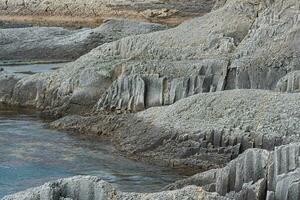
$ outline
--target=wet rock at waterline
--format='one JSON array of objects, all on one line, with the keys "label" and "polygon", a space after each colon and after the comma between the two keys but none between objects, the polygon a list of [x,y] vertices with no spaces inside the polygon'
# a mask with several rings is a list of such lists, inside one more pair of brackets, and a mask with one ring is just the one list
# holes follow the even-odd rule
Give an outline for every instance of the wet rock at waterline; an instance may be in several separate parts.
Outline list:
[{"label": "wet rock at waterline", "polygon": [[150,194],[126,193],[118,191],[109,184],[95,177],[81,177],[81,176],[60,180],[10,196],[4,197],[3,200],[21,200],[46,199],[53,200],[58,198],[67,199],[109,199],[180,199],[184,198],[193,199],[208,199],[223,200],[227,199],[244,200],[260,200],[264,199],[273,200],[277,200],[299,199],[299,164],[300,143],[291,144],[279,147],[272,151],[257,149],[251,149],[246,151],[237,158],[230,162],[223,168],[213,170],[199,174],[185,180],[179,181],[167,187],[174,190]]},{"label": "wet rock at waterline", "polygon": [[276,147],[274,151],[267,152],[269,151],[258,149],[252,149],[248,150],[232,161],[223,168],[209,171],[195,175],[192,177],[184,180],[178,181],[166,187],[166,189],[179,189],[189,185],[194,185],[199,186],[210,192],[216,192],[220,195],[225,196],[230,199],[243,200],[260,200],[264,199],[271,200],[278,200],[299,199],[299,165],[300,143],[292,143],[292,144]]},{"label": "wet rock at waterline", "polygon": [[142,112],[127,114],[116,114],[102,113],[92,116],[67,116],[50,124],[54,128],[107,135],[112,137],[118,149],[132,157],[174,167],[190,167],[205,170],[222,166],[235,158],[241,153],[248,149],[257,148],[272,150],[276,147],[287,143],[300,141],[299,124],[300,94],[293,95],[261,90],[234,90],[195,95],[181,100],[169,106],[150,108]]},{"label": "wet rock at waterline", "polygon": [[[170,185],[168,189],[179,189],[184,186],[195,184],[206,190],[230,199],[250,200],[255,199],[281,200],[299,198],[299,164],[300,120],[299,116],[300,104],[298,71],[300,66],[299,35],[299,0],[277,0],[273,1],[257,0],[228,0],[218,1],[212,12],[184,23],[174,28],[150,33],[131,36],[101,45],[85,55],[54,72],[38,74],[11,81],[7,90],[3,89],[1,102],[11,105],[32,106],[56,116],[64,116],[70,114],[85,114],[85,116],[75,115],[65,117],[51,124],[52,127],[110,136],[120,151],[132,158],[163,165],[208,171]],[[1,75],[1,80],[8,81],[7,77]],[[117,196],[125,193],[116,192]],[[190,195],[196,194],[191,190]]]},{"label": "wet rock at waterline", "polygon": [[3,68],[0,68],[0,102],[5,102],[9,99],[10,99],[15,86],[17,82],[23,78],[24,78],[25,75],[9,73],[4,71]]}]

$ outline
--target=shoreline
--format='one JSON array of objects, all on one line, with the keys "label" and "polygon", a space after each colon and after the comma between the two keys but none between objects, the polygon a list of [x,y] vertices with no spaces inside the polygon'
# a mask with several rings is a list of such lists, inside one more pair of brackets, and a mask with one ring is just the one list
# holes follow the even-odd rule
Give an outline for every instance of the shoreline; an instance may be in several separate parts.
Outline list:
[{"label": "shoreline", "polygon": [[63,16],[31,15],[18,16],[16,15],[0,15],[0,22],[1,22],[13,25],[34,26],[58,27],[71,28],[69,29],[90,28],[94,28],[98,27],[104,23],[108,20],[113,19],[117,20],[124,19],[137,21],[142,22],[156,23],[169,26],[171,27],[176,26],[186,21],[203,15],[204,14],[196,14],[182,17],[180,16],[176,16],[165,18],[153,18],[149,19],[142,17],[115,17],[111,16],[105,17],[91,17],[69,16]]},{"label": "shoreline", "polygon": [[[172,28],[156,24],[112,20],[97,29],[74,33],[71,38],[67,29],[62,35],[59,29],[45,39],[39,38],[49,31],[44,30],[39,34],[27,33],[29,42],[23,42],[24,35],[19,33],[21,40],[18,44],[26,43],[27,48],[20,53],[19,45],[11,45],[11,52],[6,52],[7,60],[13,52],[17,52],[15,60],[33,55],[28,61],[45,57],[67,58],[61,53],[69,53],[71,60],[78,48],[85,50],[87,46],[94,45],[88,53],[80,51],[75,61],[67,64],[59,70],[39,75],[21,77],[4,72],[0,74],[0,101],[13,105],[34,106],[46,115],[53,116],[58,119],[48,125],[54,129],[110,137],[117,150],[128,158],[156,165],[183,168],[189,171],[198,168],[200,173],[169,187],[179,189],[184,186],[197,185],[206,191],[231,199],[248,200],[257,199],[280,200],[283,193],[300,198],[300,132],[300,81],[299,59],[300,51],[298,47],[300,31],[294,27],[299,26],[299,19],[293,18],[293,14],[300,11],[296,0],[291,0],[288,5],[277,1],[268,3],[261,1],[254,5],[252,0],[219,0],[211,12]],[[115,6],[116,17],[127,13],[126,20],[135,15],[129,15],[141,11],[134,8],[120,10]],[[2,43],[12,44],[11,33],[7,33],[7,39]],[[47,52],[42,44],[54,35],[56,39],[46,43]],[[63,7],[59,12],[50,11],[49,15],[61,13],[67,8]],[[33,45],[31,36],[36,35],[39,40]],[[151,20],[156,19],[157,13],[150,11]],[[44,54],[38,58],[34,57],[40,49]],[[43,12],[41,7],[37,7],[35,14]],[[82,10],[77,8],[72,14],[79,14]],[[273,13],[280,13],[280,21]],[[100,39],[99,44],[95,45],[94,40]],[[157,14],[173,14],[163,11]],[[31,44],[36,50],[30,52]],[[80,43],[83,34],[85,43]],[[150,3],[153,9],[158,5]],[[171,18],[167,16],[164,21]],[[100,2],[94,2],[93,6]]]}]

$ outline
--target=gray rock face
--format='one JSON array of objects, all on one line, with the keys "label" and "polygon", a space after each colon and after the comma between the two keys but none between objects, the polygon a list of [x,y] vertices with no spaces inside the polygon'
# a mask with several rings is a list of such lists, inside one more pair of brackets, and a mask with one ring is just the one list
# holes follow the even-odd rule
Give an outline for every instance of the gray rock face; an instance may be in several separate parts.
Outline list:
[{"label": "gray rock face", "polygon": [[233,90],[227,91],[195,95],[181,100],[170,106],[151,108],[145,111],[133,114],[114,115],[102,114],[90,117],[66,117],[52,123],[52,127],[66,129],[92,132],[98,134],[110,135],[116,143],[118,149],[131,156],[145,160],[157,161],[161,164],[175,167],[182,166],[189,166],[204,170],[222,166],[226,163],[235,158],[241,153],[250,148],[257,148],[271,150],[278,146],[292,142],[296,142],[300,141],[299,134],[299,94],[292,95],[260,90]]},{"label": "gray rock face", "polygon": [[287,145],[281,146],[270,152],[266,150],[256,149],[249,149],[235,159],[228,163],[225,167],[198,174],[185,180],[178,181],[166,188],[175,190],[149,194],[137,193],[129,193],[117,191],[113,186],[95,177],[84,177],[80,176],[66,179],[62,179],[54,182],[46,183],[45,185],[12,195],[4,197],[2,200],[36,200],[43,199],[47,200],[62,199],[76,199],[80,200],[107,199],[154,199],[191,199],[224,200],[228,199],[243,200],[278,200],[299,199],[299,169],[300,164],[299,160],[300,146],[300,142]]},{"label": "gray rock face", "polygon": [[[198,174],[185,180],[179,181],[167,187],[170,189],[178,189],[186,186],[187,185],[197,185],[213,192],[217,191],[220,195],[225,196],[230,199],[243,200],[265,200],[278,200],[299,199],[299,153],[300,143],[294,143],[287,145],[281,146],[270,152],[265,150],[253,149],[248,150],[242,154],[236,159],[227,164],[226,167],[219,169]],[[215,190],[211,189],[214,187],[207,187],[207,184],[216,185]],[[207,177],[216,177],[208,180]]]},{"label": "gray rock face", "polygon": [[144,199],[151,200],[183,200],[181,199],[197,200],[201,199],[206,200],[226,200],[226,198],[221,197],[214,193],[208,193],[203,190],[199,187],[191,186],[178,190],[174,191],[168,191],[157,193],[150,194],[128,193],[118,191],[111,185],[95,177],[85,177],[79,176],[74,178],[63,179],[56,181],[48,183],[40,187],[35,188],[9,196],[3,198],[2,200],[54,200],[58,199],[69,200],[73,199],[80,200],[109,200],[113,199],[118,200],[123,200],[127,199],[136,200]]},{"label": "gray rock face", "polygon": [[15,86],[17,82],[23,78],[24,78],[24,75],[20,75],[8,73],[0,70],[0,102],[5,102],[12,97],[12,94]]},{"label": "gray rock face", "polygon": [[268,150],[272,150],[277,146],[288,143],[299,141],[299,121],[298,112],[300,105],[298,104],[300,96],[296,94],[291,95],[265,91],[261,90],[234,90],[229,91],[195,95],[179,101],[171,106],[152,108],[146,110],[129,116],[119,128],[116,132],[120,133],[115,138],[118,143],[118,148],[132,156],[137,156],[137,157],[163,160],[166,165],[176,166],[180,165],[189,166],[198,166],[204,169],[209,169],[213,166],[221,166],[237,156],[242,152],[250,148],[260,148]]},{"label": "gray rock face", "polygon": [[278,81],[276,88],[277,91],[282,92],[287,92],[291,93],[298,92],[300,91],[300,71],[294,71],[289,73]]},{"label": "gray rock face", "polygon": [[179,189],[185,187],[189,185],[194,185],[199,186],[203,188],[207,191],[211,192],[215,192],[216,190],[216,181],[218,169],[214,169],[201,173],[199,173],[188,178],[181,180],[177,181],[174,183],[168,185],[162,190],[172,190]]},{"label": "gray rock face", "polygon": [[[169,80],[170,86],[164,86],[168,91],[163,92],[163,96],[170,96],[169,100],[160,101],[161,92],[156,90],[160,83],[152,83],[150,88],[154,85],[153,94],[149,99],[145,99],[145,107],[147,107],[147,102],[157,101],[166,104],[171,103],[176,100],[197,92],[214,91],[225,87],[224,79],[226,76],[227,68],[230,63],[229,55],[234,52],[235,48],[246,35],[252,24],[256,18],[259,8],[253,4],[242,3],[236,0],[232,0],[223,6],[204,16],[185,23],[175,28],[163,31],[131,37],[127,37],[118,41],[104,44],[93,50],[88,54],[83,56],[73,63],[69,64],[63,69],[45,76],[33,76],[21,81],[17,84],[13,97],[9,103],[14,104],[26,104],[29,102],[41,109],[51,109],[64,114],[68,110],[87,110],[86,106],[78,104],[78,99],[74,103],[72,100],[77,91],[84,87],[86,90],[90,86],[82,85],[78,80],[82,74],[92,70],[97,77],[97,84],[90,87],[93,88],[98,87],[97,92],[92,92],[92,95],[84,94],[87,99],[106,99],[103,95],[110,87],[113,82],[122,76],[134,76],[136,75],[145,76],[158,74],[160,78],[165,78]],[[35,88],[32,92],[38,90],[40,95],[37,95],[33,102],[30,96],[27,102],[25,97],[19,95],[27,86],[22,84],[29,82],[42,82],[46,87],[42,89]],[[109,98],[105,107],[114,107],[108,104],[127,98],[122,96],[118,100]],[[86,101],[90,105],[96,103],[93,101]],[[186,82],[194,82],[198,82],[190,85]],[[150,81],[162,81],[159,79],[155,79]],[[260,0],[257,0],[256,4],[260,4]],[[122,92],[124,95],[131,92]],[[127,89],[135,87],[130,85]],[[203,79],[207,81],[202,84]],[[150,92],[146,88],[146,93]],[[137,96],[132,99],[138,99]],[[220,21],[221,17],[224,21]]]},{"label": "gray rock face", "polygon": [[[297,69],[299,59],[297,46],[298,36],[298,30],[297,7],[298,0],[279,1],[249,0],[245,1],[231,0],[226,2],[218,1],[214,10],[203,16],[184,23],[178,27],[164,31],[130,37],[102,45],[83,56],[73,63],[69,64],[63,69],[45,76],[28,78],[30,82],[42,82],[45,87],[41,90],[37,88],[32,88],[32,93],[38,90],[40,94],[33,101],[24,97],[20,98],[20,94],[27,86],[20,81],[12,98],[8,103],[13,104],[27,104],[29,100],[31,105],[42,109],[55,110],[55,113],[66,113],[66,111],[84,110],[89,111],[97,103],[98,110],[121,110],[138,111],[149,107],[172,104],[178,100],[194,94],[205,92],[212,92],[227,89],[244,88],[275,89],[279,80],[289,72]],[[93,73],[93,78],[86,83],[82,83],[79,78]]]},{"label": "gray rock face", "polygon": [[22,15],[45,16],[68,16],[91,17],[105,18],[110,17],[125,17],[145,19],[157,19],[163,18],[163,19],[176,17],[180,19],[190,16],[199,15],[208,12],[214,6],[214,0],[200,0],[196,1],[176,0],[165,1],[159,0],[139,0],[135,1],[125,0],[103,0],[97,1],[95,0],[91,1],[85,0],[77,1],[67,0],[63,1],[55,0],[39,0],[37,1],[31,0],[24,2],[17,0],[0,1],[0,15]]},{"label": "gray rock face", "polygon": [[299,68],[299,30],[299,16],[300,12],[299,7],[299,1],[291,0],[277,0],[273,1],[263,1],[263,3],[266,7],[266,9],[259,13],[257,18],[249,30],[248,34],[237,48],[229,68],[227,85],[226,89],[237,88],[270,89],[274,89],[278,80],[288,72],[296,70]]},{"label": "gray rock face", "polygon": [[147,108],[172,104],[179,100],[199,93],[220,91],[224,89],[225,78],[224,74],[226,74],[226,68],[211,67],[209,64],[208,67],[203,67],[199,69],[199,72],[186,77],[174,78],[160,77],[159,74],[120,76],[116,81],[114,81],[107,91],[102,96],[97,104],[97,110],[125,110],[137,112]]},{"label": "gray rock face", "polygon": [[59,60],[73,60],[79,57],[100,45],[107,42],[111,42],[127,36],[148,33],[154,31],[165,29],[166,27],[156,24],[122,20],[109,20],[99,27],[94,29],[88,29],[70,30],[62,28],[52,27],[39,27],[0,29],[0,61],[7,61],[11,60],[16,61],[25,61],[40,60],[44,61]]},{"label": "gray rock face", "polygon": [[300,148],[299,143],[295,144],[291,144],[286,146],[281,146],[275,149],[274,154],[273,161],[270,165],[269,170],[268,180],[269,199],[281,199],[285,200],[290,199],[299,199],[299,168],[300,164],[299,160]]},{"label": "gray rock face", "polygon": [[[157,32],[128,37],[99,46],[77,60],[54,72],[34,75],[23,78],[0,76],[0,83],[8,83],[9,87],[0,88],[0,100],[6,104],[33,106],[56,115],[63,115],[69,113],[86,113],[92,111],[98,112],[99,116],[85,117],[67,117],[53,123],[54,127],[77,129],[87,126],[83,131],[88,130],[104,134],[109,132],[120,151],[132,157],[175,167],[193,167],[203,170],[221,167],[175,183],[166,188],[175,189],[192,184],[200,186],[210,192],[216,192],[224,197],[218,196],[214,193],[201,192],[201,195],[215,195],[213,198],[226,198],[240,200],[266,199],[271,200],[299,199],[299,145],[300,137],[300,93],[292,94],[253,89],[273,89],[283,92],[297,92],[299,88],[298,72],[299,68],[299,0],[226,0],[219,0],[210,14],[186,22],[175,28]],[[147,194],[132,194],[115,191],[114,197],[122,199],[165,199],[190,195],[191,199],[200,197],[191,187],[169,193]],[[100,111],[144,111],[115,117],[111,121]],[[110,195],[110,190],[103,189],[102,185],[101,194]],[[82,194],[86,195],[86,191],[92,191],[83,186]],[[162,107],[156,106],[174,104]],[[65,194],[60,192],[51,194]]]}]

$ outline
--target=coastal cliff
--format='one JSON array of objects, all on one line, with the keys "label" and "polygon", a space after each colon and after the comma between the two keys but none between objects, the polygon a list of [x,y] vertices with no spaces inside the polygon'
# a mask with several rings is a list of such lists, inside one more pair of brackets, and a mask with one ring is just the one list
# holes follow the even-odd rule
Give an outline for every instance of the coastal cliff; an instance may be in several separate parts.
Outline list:
[{"label": "coastal cliff", "polygon": [[[169,28],[157,24],[132,22],[125,29],[130,34],[121,34],[117,37],[108,36],[115,31],[105,32],[105,38],[109,38],[87,53],[75,60],[52,72],[21,76],[0,71],[0,101],[3,105],[32,107],[59,119],[49,125],[54,128],[108,136],[113,140],[117,148],[128,157],[157,164],[200,171],[204,172],[170,185],[165,189],[177,189],[172,193],[166,191],[159,194],[127,194],[115,191],[116,199],[177,199],[168,196],[178,196],[183,195],[192,199],[230,199],[251,200],[255,199],[280,200],[299,198],[299,144],[300,100],[299,89],[300,51],[299,47],[300,35],[300,4],[298,0],[221,0],[210,6],[211,12],[187,21],[175,27]],[[41,199],[42,190],[48,191],[46,199],[68,198],[80,199],[96,192],[83,186],[81,198],[71,192],[77,189],[64,190],[64,179],[45,186],[6,198],[19,199],[28,194],[28,199]],[[38,13],[43,4],[38,4],[34,13]],[[190,185],[197,185],[203,189],[193,187],[181,188]],[[154,6],[156,2],[149,2],[143,6],[149,5]],[[200,6],[210,5],[210,0]],[[101,190],[100,196],[108,193]],[[65,11],[58,10],[49,15]],[[165,5],[173,5],[171,0]],[[13,9],[8,4],[6,10]],[[112,197],[102,196],[104,200]],[[26,9],[19,11],[26,13]],[[120,31],[124,33],[124,27]]]}]

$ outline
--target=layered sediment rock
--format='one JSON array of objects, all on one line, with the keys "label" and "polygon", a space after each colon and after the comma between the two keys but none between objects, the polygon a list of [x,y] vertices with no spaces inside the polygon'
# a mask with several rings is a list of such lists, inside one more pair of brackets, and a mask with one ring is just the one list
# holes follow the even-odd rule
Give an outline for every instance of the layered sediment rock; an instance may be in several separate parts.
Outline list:
[{"label": "layered sediment rock", "polygon": [[[227,83],[223,81],[227,74],[227,68],[230,63],[230,56],[234,51],[236,47],[247,34],[261,7],[257,7],[256,4],[247,3],[232,0],[228,2],[222,7],[200,18],[196,18],[177,27],[169,30],[125,38],[115,42],[104,44],[93,50],[88,54],[69,64],[65,68],[47,75],[33,76],[19,82],[16,86],[13,97],[8,103],[13,104],[21,104],[28,105],[28,103],[41,109],[53,109],[61,113],[67,113],[68,110],[87,110],[86,105],[81,105],[77,99],[80,96],[85,98],[81,102],[91,105],[98,101],[102,96],[116,79],[126,76],[142,75],[140,76],[157,74],[161,77],[170,80],[179,80],[179,86],[174,86],[173,88],[179,96],[175,98],[179,99],[185,96],[184,92],[188,87],[180,79],[186,80],[197,74],[208,81],[205,86],[213,91],[218,88],[223,89]],[[31,96],[20,96],[22,90],[29,88],[23,84],[29,82],[42,82],[45,87],[41,88],[36,87],[31,89],[36,93],[34,100]],[[80,78],[90,73],[98,82],[86,81],[83,84]],[[90,87],[86,85],[91,85],[92,90],[97,89],[89,94],[86,92],[82,95],[82,88],[86,91]],[[109,102],[116,102],[110,99]],[[257,0],[257,4],[262,4]],[[145,103],[149,100],[145,98]],[[154,95],[158,94],[154,91]],[[172,99],[168,102],[172,103]]]},{"label": "layered sediment rock", "polygon": [[76,59],[86,53],[100,45],[105,43],[114,41],[127,36],[147,33],[164,29],[167,27],[156,24],[147,23],[124,20],[107,20],[104,24],[97,28],[93,29],[87,29],[71,30],[55,27],[41,27],[17,28],[0,29],[0,62],[16,61],[20,61],[24,62],[29,61],[47,61],[66,60],[68,61]]},{"label": "layered sediment rock", "polygon": [[277,91],[282,92],[294,93],[295,92],[300,92],[300,71],[294,71],[289,73],[278,81],[276,88]]},{"label": "layered sediment rock", "polygon": [[[178,27],[164,31],[124,38],[118,41],[101,45],[76,61],[67,65],[64,69],[40,77],[34,76],[18,83],[14,95],[8,103],[13,104],[26,104],[30,100],[30,104],[44,110],[54,109],[58,113],[65,113],[70,111],[91,109],[98,102],[97,106],[98,110],[115,109],[137,111],[154,106],[171,104],[182,98],[199,93],[239,88],[270,89],[275,89],[279,80],[289,72],[297,69],[299,61],[299,51],[297,47],[298,35],[298,18],[294,17],[298,13],[296,0],[268,2],[261,0],[252,0],[242,1],[232,0],[219,3],[211,13],[184,23]],[[32,92],[37,91],[34,99],[25,96],[20,99],[20,92],[28,87],[22,84],[29,82],[41,82],[46,86],[42,89],[32,87]],[[81,79],[89,74],[94,78],[90,81],[81,81]],[[28,101],[21,100],[27,97]],[[279,19],[276,13],[280,13]]]},{"label": "layered sediment rock", "polygon": [[8,98],[9,99],[10,99],[15,86],[17,82],[23,78],[24,78],[24,75],[20,75],[8,73],[0,70],[0,101],[2,102],[6,102]]},{"label": "layered sediment rock", "polygon": [[118,146],[121,150],[134,156],[145,158],[164,160],[166,164],[173,166],[182,165],[203,167],[203,169],[208,169],[226,163],[237,156],[242,152],[250,148],[260,148],[268,150],[272,150],[277,146],[295,141],[299,141],[299,112],[300,104],[298,103],[300,98],[299,94],[284,94],[259,90],[234,90],[229,91],[195,95],[181,100],[170,106],[151,108],[145,111],[130,115],[120,128],[117,136]]},{"label": "layered sediment rock", "polygon": [[0,15],[21,16],[19,15],[29,16],[49,16],[92,17],[104,18],[117,17],[123,17],[139,19],[143,19],[156,20],[163,19],[163,22],[178,23],[189,17],[206,13],[211,10],[214,4],[215,0],[200,0],[196,1],[174,0],[167,1],[159,0],[140,0],[136,1],[124,0],[119,1],[115,0],[88,1],[88,0],[75,1],[69,0],[65,1],[53,0],[40,0],[36,1],[32,0],[26,1],[8,0],[0,2]]},{"label": "layered sediment rock", "polygon": [[222,166],[238,156],[241,153],[248,149],[257,148],[271,150],[278,146],[292,142],[296,142],[300,141],[299,134],[299,94],[285,94],[268,91],[258,90],[234,90],[227,91],[195,95],[178,101],[174,104],[169,106],[150,108],[145,111],[132,114],[112,115],[103,113],[93,116],[82,117],[80,116],[72,116],[63,118],[51,124],[53,128],[65,129],[111,136],[115,142],[118,149],[132,157],[166,165],[176,167],[194,167],[198,169],[205,170]]},{"label": "layered sediment rock", "polygon": [[[230,199],[252,200],[254,199],[261,200],[265,199],[270,200],[278,200],[299,199],[299,164],[300,143],[292,143],[292,144],[276,147],[274,151],[269,152],[265,150],[253,149],[248,150],[237,158],[229,163],[226,167],[198,174],[185,180],[178,181],[165,188],[174,189],[179,189],[189,185],[195,185],[200,186],[208,190],[208,185],[215,185],[215,187],[209,186],[210,191],[215,192]],[[207,177],[215,177],[213,178],[207,179]]]},{"label": "layered sediment rock", "polygon": [[79,176],[74,178],[63,179],[53,182],[48,183],[40,187],[35,188],[13,195],[5,197],[1,200],[47,200],[54,200],[58,199],[63,200],[70,200],[74,199],[79,200],[113,200],[111,199],[120,200],[128,199],[135,200],[145,199],[150,200],[180,200],[185,199],[196,200],[200,199],[207,200],[227,200],[227,198],[221,197],[215,193],[206,193],[203,189],[199,187],[191,186],[175,191],[169,191],[157,193],[148,194],[134,193],[127,193],[118,191],[111,185],[95,177],[83,177]]},{"label": "layered sediment rock", "polygon": [[275,1],[262,1],[267,7],[263,12],[259,13],[257,18],[250,29],[248,34],[238,47],[231,62],[228,74],[228,80],[226,85],[226,89],[239,88],[268,89],[275,89],[278,80],[288,72],[300,69],[299,68],[299,57],[300,53],[299,48],[299,26],[300,21],[299,16],[300,12],[299,7],[299,1],[291,0],[277,0]]},{"label": "layered sediment rock", "polygon": [[225,167],[198,174],[185,180],[178,181],[166,188],[174,190],[150,194],[134,193],[127,193],[118,191],[111,185],[95,177],[84,177],[80,176],[61,180],[45,184],[45,185],[12,195],[3,198],[3,200],[22,200],[45,199],[49,200],[60,199],[80,199],[84,200],[89,199],[167,199],[208,199],[223,200],[227,199],[244,200],[278,200],[299,199],[299,169],[300,164],[299,160],[300,146],[300,142],[287,145],[281,146],[270,152],[266,150],[256,149],[250,149],[246,151],[237,158],[228,163]]},{"label": "layered sediment rock", "polygon": [[[176,167],[193,167],[203,170],[219,167],[223,168],[208,171],[172,185],[168,188],[176,188],[195,183],[210,192],[217,192],[225,198],[245,200],[260,199],[276,200],[299,198],[299,143],[289,144],[300,141],[299,94],[282,93],[256,89],[278,90],[282,92],[297,92],[299,87],[298,73],[299,67],[299,0],[277,0],[273,1],[257,0],[228,0],[218,2],[211,13],[184,23],[178,27],[153,33],[127,37],[114,42],[103,44],[77,60],[54,72],[34,75],[10,82],[10,89],[1,93],[1,101],[7,104],[33,106],[56,115],[64,115],[70,113],[86,113],[92,111],[98,112],[99,116],[67,117],[53,123],[54,127],[77,129],[88,130],[103,134],[109,133],[121,151],[132,157]],[[144,111],[117,116],[108,119],[99,111]],[[0,76],[1,80],[8,81],[8,77]],[[244,90],[234,90],[240,88]]]},{"label": "layered sediment rock", "polygon": [[224,89],[226,69],[218,66],[216,67],[208,65],[209,66],[202,66],[199,70],[199,72],[185,77],[174,78],[162,77],[158,74],[121,76],[115,81],[112,84],[106,92],[102,96],[97,104],[97,110],[126,110],[135,112],[143,110],[147,108],[172,104],[181,99],[200,93],[220,91]]}]

